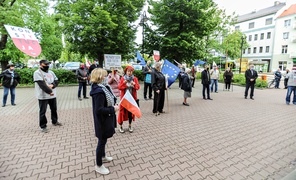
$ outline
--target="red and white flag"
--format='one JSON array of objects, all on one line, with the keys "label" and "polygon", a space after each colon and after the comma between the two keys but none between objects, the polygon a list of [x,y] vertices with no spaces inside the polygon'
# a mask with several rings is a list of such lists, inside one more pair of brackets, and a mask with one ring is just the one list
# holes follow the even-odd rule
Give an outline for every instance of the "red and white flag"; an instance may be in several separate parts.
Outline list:
[{"label": "red and white flag", "polygon": [[6,29],[14,43],[17,48],[26,54],[30,56],[35,57],[39,56],[41,52],[41,47],[38,40],[35,36],[35,35],[30,29],[19,27],[7,25],[4,25]]},{"label": "red and white flag", "polygon": [[154,57],[153,55],[154,60],[158,62],[160,59],[160,52],[157,50],[153,50],[153,53]]},{"label": "red and white flag", "polygon": [[120,105],[121,105],[126,109],[133,114],[138,118],[139,118],[143,115],[142,114],[139,107],[138,106],[136,102],[128,90],[127,90],[125,94],[121,100],[119,104]]}]

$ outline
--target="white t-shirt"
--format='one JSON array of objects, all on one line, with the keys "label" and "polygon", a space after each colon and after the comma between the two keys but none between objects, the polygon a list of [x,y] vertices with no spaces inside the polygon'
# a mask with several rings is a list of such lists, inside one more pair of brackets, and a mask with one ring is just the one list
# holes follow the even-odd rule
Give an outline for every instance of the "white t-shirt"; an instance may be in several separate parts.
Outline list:
[{"label": "white t-shirt", "polygon": [[51,95],[45,92],[41,89],[36,81],[45,81],[48,85],[53,83],[55,80],[59,80],[58,79],[54,73],[55,72],[50,71],[49,69],[48,72],[45,72],[39,69],[34,72],[34,76],[35,88],[35,92],[36,98],[41,100],[50,99],[56,98],[56,88],[52,89],[52,90],[54,94],[53,96],[49,96]]}]

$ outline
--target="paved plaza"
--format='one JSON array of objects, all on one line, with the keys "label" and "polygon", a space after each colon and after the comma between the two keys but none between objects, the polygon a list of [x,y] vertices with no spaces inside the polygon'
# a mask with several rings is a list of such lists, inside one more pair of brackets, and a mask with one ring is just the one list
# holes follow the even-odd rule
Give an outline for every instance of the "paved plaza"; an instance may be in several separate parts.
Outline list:
[{"label": "paved plaza", "polygon": [[[41,133],[38,126],[38,101],[34,98],[34,88],[16,88],[16,106],[10,106],[10,94],[6,107],[0,107],[0,179],[7,180],[39,180],[43,179],[50,180],[68,179],[75,180],[97,179],[104,180],[153,180],[157,179],[172,180],[182,179],[189,180],[279,180],[296,170],[296,105],[285,105],[286,89],[255,89],[255,100],[244,99],[244,87],[234,86],[232,91],[223,91],[222,84],[219,84],[219,93],[211,94],[213,101],[202,99],[200,81],[197,81],[192,93],[192,98],[188,98],[189,107],[182,105],[183,99],[183,91],[178,88],[175,82],[168,91],[168,103],[165,102],[165,113],[158,116],[152,114],[152,100],[145,101],[143,97],[143,83],[138,93],[143,117],[133,122],[134,132],[121,134],[116,129],[116,134],[107,142],[106,153],[114,158],[112,162],[104,165],[110,169],[111,174],[103,176],[95,172],[95,151],[97,144],[97,139],[94,134],[91,99],[79,101],[77,97],[78,86],[58,87],[57,97],[59,121],[64,124],[61,128],[51,125],[49,107],[47,112],[49,133]],[[0,89],[1,102],[4,89]],[[128,123],[124,122],[124,128],[128,128]]]}]

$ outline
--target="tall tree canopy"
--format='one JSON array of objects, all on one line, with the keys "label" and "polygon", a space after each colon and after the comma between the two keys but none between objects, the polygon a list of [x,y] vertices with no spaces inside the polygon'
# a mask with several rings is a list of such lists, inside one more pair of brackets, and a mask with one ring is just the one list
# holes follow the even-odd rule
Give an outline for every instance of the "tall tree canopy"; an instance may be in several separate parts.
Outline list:
[{"label": "tall tree canopy", "polygon": [[[152,0],[148,0],[151,7],[148,11],[151,15],[151,19],[152,23],[156,28],[153,35],[147,36],[147,42],[150,36],[153,40],[157,36],[160,40],[158,45],[153,42],[149,43],[156,47],[158,46],[161,52],[161,56],[169,59],[173,59],[179,62],[191,62],[195,59],[202,58],[206,58],[208,49],[209,49],[208,42],[210,36],[221,29],[221,24],[226,22],[222,15],[225,15],[224,11],[217,8],[217,4],[210,0],[158,0],[160,1]],[[147,32],[151,32],[148,29]]]},{"label": "tall tree canopy", "polygon": [[10,60],[14,61],[18,61],[20,57],[25,55],[15,47],[6,30],[3,25],[9,25],[28,28],[35,32],[40,42],[42,49],[42,54],[51,58],[55,58],[59,57],[58,52],[55,52],[55,56],[53,53],[54,46],[58,46],[61,47],[62,42],[55,30],[56,24],[52,16],[49,16],[47,12],[49,6],[47,0],[27,0],[23,1],[9,0],[0,0],[0,58],[1,64],[3,69]]},{"label": "tall tree canopy", "polygon": [[55,8],[62,23],[63,27],[63,31],[66,37],[66,40],[71,43],[72,51],[78,52],[92,58],[98,58],[101,66],[103,61],[103,54],[120,54],[125,57],[133,48],[134,44],[136,28],[132,23],[136,21],[144,4],[145,0],[87,0],[81,1],[63,0],[59,0]]}]

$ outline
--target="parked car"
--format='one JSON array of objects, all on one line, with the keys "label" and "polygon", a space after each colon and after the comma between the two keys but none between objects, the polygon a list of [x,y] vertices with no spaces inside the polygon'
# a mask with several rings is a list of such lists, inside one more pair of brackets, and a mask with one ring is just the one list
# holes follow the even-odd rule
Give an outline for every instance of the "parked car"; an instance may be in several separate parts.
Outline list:
[{"label": "parked car", "polygon": [[76,71],[79,67],[80,66],[80,62],[66,62],[64,66],[63,65],[63,69],[70,70],[74,72],[76,72]]}]

